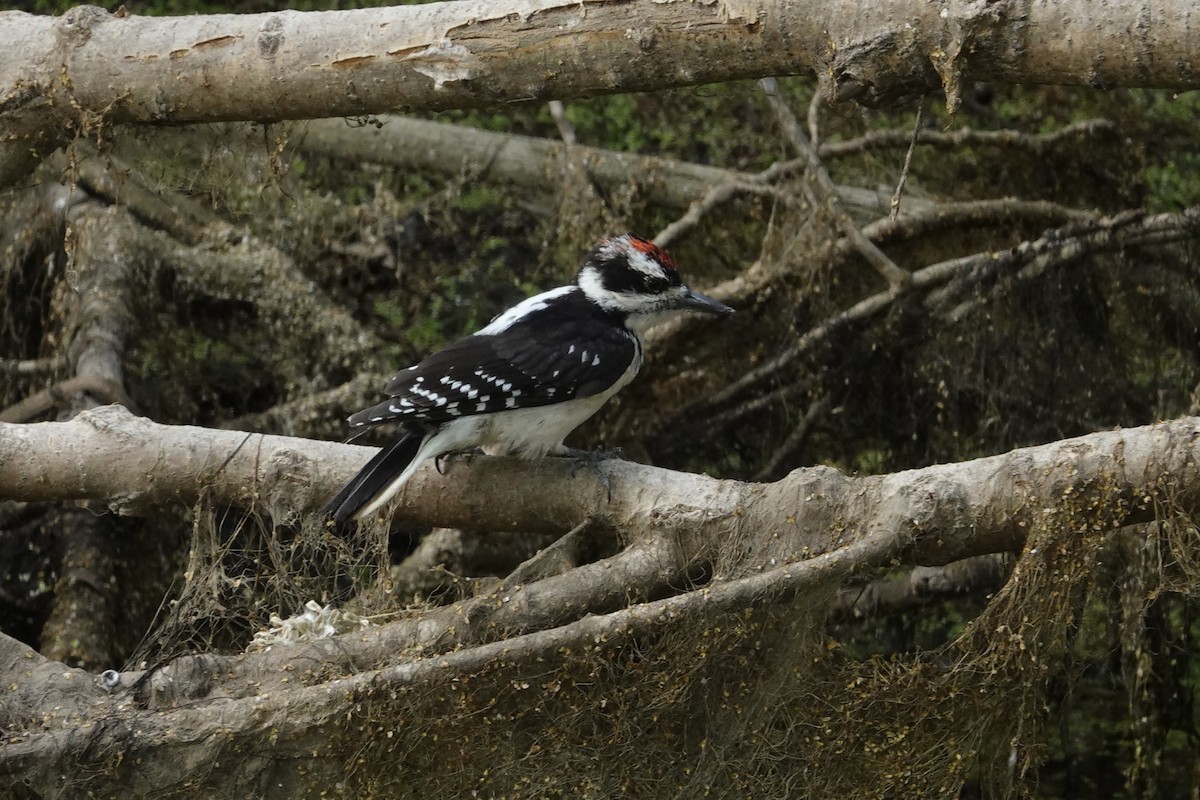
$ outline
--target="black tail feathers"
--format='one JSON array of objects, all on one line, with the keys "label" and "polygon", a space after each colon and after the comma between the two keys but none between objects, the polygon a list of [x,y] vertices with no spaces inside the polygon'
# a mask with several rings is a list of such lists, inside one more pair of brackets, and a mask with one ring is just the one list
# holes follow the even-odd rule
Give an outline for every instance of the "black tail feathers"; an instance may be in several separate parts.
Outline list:
[{"label": "black tail feathers", "polygon": [[385,446],[321,509],[320,513],[333,519],[339,527],[343,525],[368,504],[408,466],[416,455],[424,437],[419,434],[408,434]]}]

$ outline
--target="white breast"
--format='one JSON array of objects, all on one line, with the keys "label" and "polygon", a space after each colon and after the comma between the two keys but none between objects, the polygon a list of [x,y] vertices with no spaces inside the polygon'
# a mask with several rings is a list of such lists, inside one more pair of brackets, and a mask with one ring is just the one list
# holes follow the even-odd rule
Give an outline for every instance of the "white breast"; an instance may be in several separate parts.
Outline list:
[{"label": "white breast", "polygon": [[641,346],[638,342],[635,357],[619,380],[602,393],[557,404],[524,409],[516,409],[484,416],[486,427],[483,433],[482,446],[488,455],[508,454],[528,458],[535,458],[562,451],[563,441],[572,431],[588,419],[614,395],[635,377],[643,362]]}]

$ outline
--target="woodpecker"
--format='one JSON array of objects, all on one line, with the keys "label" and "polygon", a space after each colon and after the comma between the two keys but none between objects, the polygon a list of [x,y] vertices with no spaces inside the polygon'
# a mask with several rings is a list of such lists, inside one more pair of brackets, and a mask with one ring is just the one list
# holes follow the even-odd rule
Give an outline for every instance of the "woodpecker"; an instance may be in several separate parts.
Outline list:
[{"label": "woodpecker", "polygon": [[338,524],[365,518],[382,508],[426,460],[481,447],[489,455],[509,454],[525,458],[570,454],[562,440],[633,379],[643,364],[642,334],[649,326],[683,310],[728,316],[735,310],[684,285],[670,255],[653,243],[629,233],[602,240],[585,260],[573,283],[530,297],[495,317],[482,329],[398,372],[385,388],[386,400],[349,416],[348,424],[356,430],[396,422],[403,434],[380,450],[321,510]]}]

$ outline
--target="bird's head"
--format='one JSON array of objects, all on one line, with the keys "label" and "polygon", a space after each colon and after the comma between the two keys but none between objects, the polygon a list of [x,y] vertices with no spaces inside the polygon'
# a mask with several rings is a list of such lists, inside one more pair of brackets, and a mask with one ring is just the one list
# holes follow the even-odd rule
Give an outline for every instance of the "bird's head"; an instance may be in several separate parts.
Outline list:
[{"label": "bird's head", "polygon": [[577,276],[577,283],[587,297],[607,310],[625,314],[631,327],[644,329],[677,311],[692,311],[725,315],[734,313],[734,309],[714,299],[693,290],[684,284],[671,257],[651,241],[627,233],[602,240],[587,258]]}]

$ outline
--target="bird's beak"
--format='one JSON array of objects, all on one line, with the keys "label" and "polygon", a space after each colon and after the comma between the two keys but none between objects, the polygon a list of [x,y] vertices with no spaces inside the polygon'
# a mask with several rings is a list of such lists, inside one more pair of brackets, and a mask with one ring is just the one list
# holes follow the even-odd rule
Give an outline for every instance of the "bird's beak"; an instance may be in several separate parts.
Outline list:
[{"label": "bird's beak", "polygon": [[676,307],[682,310],[689,310],[713,314],[728,315],[735,313],[734,309],[714,299],[694,290],[686,289],[684,293],[679,296]]}]

